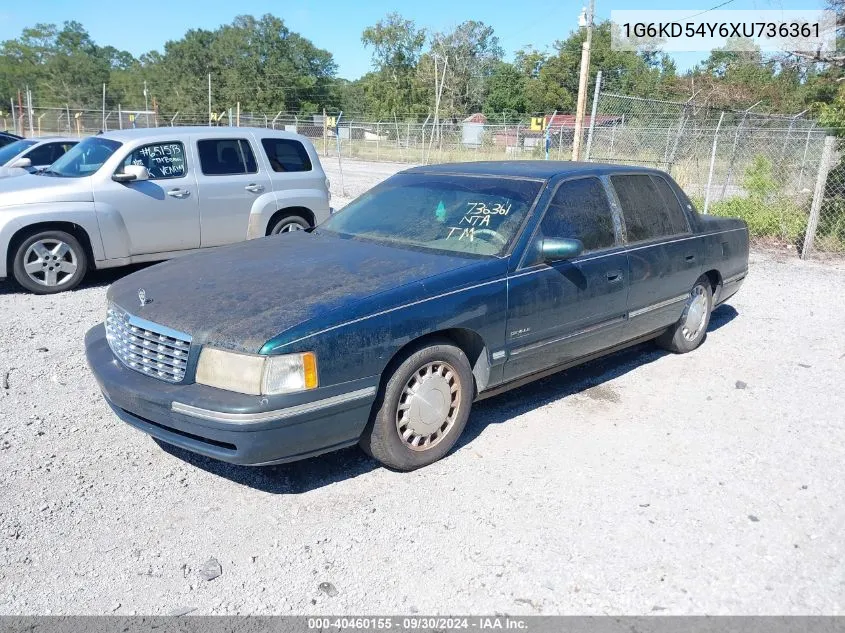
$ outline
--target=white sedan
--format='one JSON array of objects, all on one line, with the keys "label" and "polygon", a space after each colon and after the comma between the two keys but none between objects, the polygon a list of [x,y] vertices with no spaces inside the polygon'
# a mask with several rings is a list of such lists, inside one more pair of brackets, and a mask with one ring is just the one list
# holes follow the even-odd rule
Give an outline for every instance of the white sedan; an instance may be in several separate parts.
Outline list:
[{"label": "white sedan", "polygon": [[0,148],[0,178],[22,175],[28,173],[33,173],[49,166],[79,142],[78,138],[60,137],[23,138]]}]

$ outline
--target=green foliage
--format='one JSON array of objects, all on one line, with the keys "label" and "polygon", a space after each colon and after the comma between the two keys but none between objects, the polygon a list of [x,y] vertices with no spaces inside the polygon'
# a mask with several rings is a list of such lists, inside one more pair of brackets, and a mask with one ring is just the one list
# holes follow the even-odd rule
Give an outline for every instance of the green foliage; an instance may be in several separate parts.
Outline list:
[{"label": "green foliage", "polygon": [[179,40],[166,42],[163,53],[153,51],[136,59],[125,51],[98,46],[79,22],[66,22],[61,29],[47,23],[23,30],[22,37],[0,43],[0,94],[6,102],[28,86],[32,90],[35,104],[43,106],[98,107],[103,83],[107,84],[106,106],[114,108],[118,103],[136,108],[145,103],[144,84],[147,84],[147,102],[165,112],[206,112],[208,99],[206,77],[212,72],[212,106],[214,110],[232,107],[239,101],[243,111],[315,111],[318,106],[339,106],[339,93],[335,84],[336,65],[330,53],[314,46],[309,40],[289,30],[281,19],[268,14],[260,18],[241,16],[215,30],[190,30]]},{"label": "green foliage", "polygon": [[[324,108],[389,120],[421,120],[434,111],[437,87],[443,86],[440,114],[446,118],[481,111],[493,116],[507,113],[527,119],[531,114],[574,112],[585,31],[579,28],[547,48],[518,50],[510,63],[493,28],[479,21],[468,20],[444,32],[430,33],[394,11],[361,32],[361,43],[372,53],[373,71],[352,81],[336,78],[337,67],[331,54],[287,27],[282,19],[269,14],[261,17],[241,16],[213,30],[190,29],[182,37],[137,58],[112,46],[98,46],[80,23],[38,24],[23,30],[20,37],[0,43],[0,103],[7,104],[28,86],[38,106],[99,108],[102,85],[107,84],[106,107],[140,108],[146,100],[164,113],[198,114],[207,111],[207,75],[212,74],[212,108],[219,112],[240,103],[242,112],[317,112]],[[679,77],[673,60],[661,51],[644,47],[638,52],[612,50],[610,22],[601,22],[594,28],[589,74],[591,84],[601,69],[604,91],[643,97],[661,96],[674,101],[700,93],[710,106],[743,109],[761,100],[755,111],[797,112],[809,108],[837,134],[845,133],[845,75],[842,63],[818,64],[806,59],[736,50],[735,43],[716,50],[693,70]]]},{"label": "green foliage", "polygon": [[709,212],[713,215],[740,218],[748,222],[749,232],[752,237],[765,237],[774,238],[783,242],[793,244],[806,230],[807,214],[790,200],[782,198],[766,203],[755,197],[735,197],[710,204]]},{"label": "green foliage", "polygon": [[777,180],[773,172],[773,165],[771,160],[767,157],[761,154],[756,154],[751,163],[745,170],[742,186],[749,194],[754,199],[762,202],[766,201],[779,193],[782,187],[782,181]]},{"label": "green foliage", "polygon": [[772,162],[767,157],[757,154],[745,169],[742,180],[742,186],[749,195],[745,197],[736,197],[713,203],[708,211],[714,215],[741,218],[747,222],[751,236],[773,238],[786,243],[795,243],[805,232],[808,220],[806,211],[782,194],[782,183],[775,175]]}]

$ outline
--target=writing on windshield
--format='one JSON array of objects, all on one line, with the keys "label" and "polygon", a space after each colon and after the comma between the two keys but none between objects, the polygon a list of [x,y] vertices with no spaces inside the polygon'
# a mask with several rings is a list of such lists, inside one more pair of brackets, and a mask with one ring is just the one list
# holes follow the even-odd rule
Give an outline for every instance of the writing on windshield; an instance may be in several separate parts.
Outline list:
[{"label": "writing on windshield", "polygon": [[396,244],[451,251],[469,254],[495,256],[503,253],[514,238],[527,212],[533,203],[541,187],[539,181],[463,175],[424,174],[398,174],[354,201],[321,227],[339,234]]}]

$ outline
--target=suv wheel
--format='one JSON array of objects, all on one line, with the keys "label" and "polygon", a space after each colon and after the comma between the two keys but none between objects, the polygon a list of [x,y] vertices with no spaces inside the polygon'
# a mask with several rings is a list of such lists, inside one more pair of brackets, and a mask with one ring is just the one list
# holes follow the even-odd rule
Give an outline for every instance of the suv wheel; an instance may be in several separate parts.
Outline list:
[{"label": "suv wheel", "polygon": [[282,218],[273,225],[269,233],[271,235],[276,235],[282,233],[303,230],[310,228],[310,226],[306,220],[300,216],[296,215],[290,215]]},{"label": "suv wheel", "polygon": [[63,231],[49,230],[33,234],[20,243],[14,255],[13,268],[13,276],[22,287],[36,294],[52,294],[72,289],[80,283],[86,274],[88,265],[86,252],[78,240],[72,235]]},{"label": "suv wheel", "polygon": [[474,395],[474,380],[468,359],[463,352],[447,340],[424,346],[409,354],[387,378],[372,417],[360,440],[360,445],[367,453],[389,467],[402,471],[408,471],[428,465],[445,456],[454,445],[466,425]]}]

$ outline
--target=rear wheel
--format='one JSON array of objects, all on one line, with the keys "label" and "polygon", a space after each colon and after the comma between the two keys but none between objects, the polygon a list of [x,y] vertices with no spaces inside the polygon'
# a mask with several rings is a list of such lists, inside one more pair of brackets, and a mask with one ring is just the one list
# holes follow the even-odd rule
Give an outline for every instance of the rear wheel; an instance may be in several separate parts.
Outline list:
[{"label": "rear wheel", "polygon": [[706,276],[702,276],[696,282],[691,291],[679,321],[655,340],[663,348],[676,353],[685,353],[696,349],[705,339],[712,309],[713,296],[710,281]]},{"label": "rear wheel", "polygon": [[309,224],[303,217],[296,215],[290,215],[282,218],[275,222],[269,233],[271,235],[276,235],[282,233],[304,230],[310,228]]},{"label": "rear wheel", "polygon": [[474,395],[474,380],[468,360],[462,351],[448,341],[429,343],[413,351],[394,370],[383,387],[378,406],[359,443],[366,452],[387,466],[402,471],[410,471],[430,464],[445,456],[454,445],[466,425]]},{"label": "rear wheel", "polygon": [[80,283],[86,274],[88,265],[86,252],[78,240],[72,235],[63,231],[49,230],[33,234],[20,243],[15,253],[13,265],[13,276],[22,287],[36,294],[52,294],[72,289]]}]

